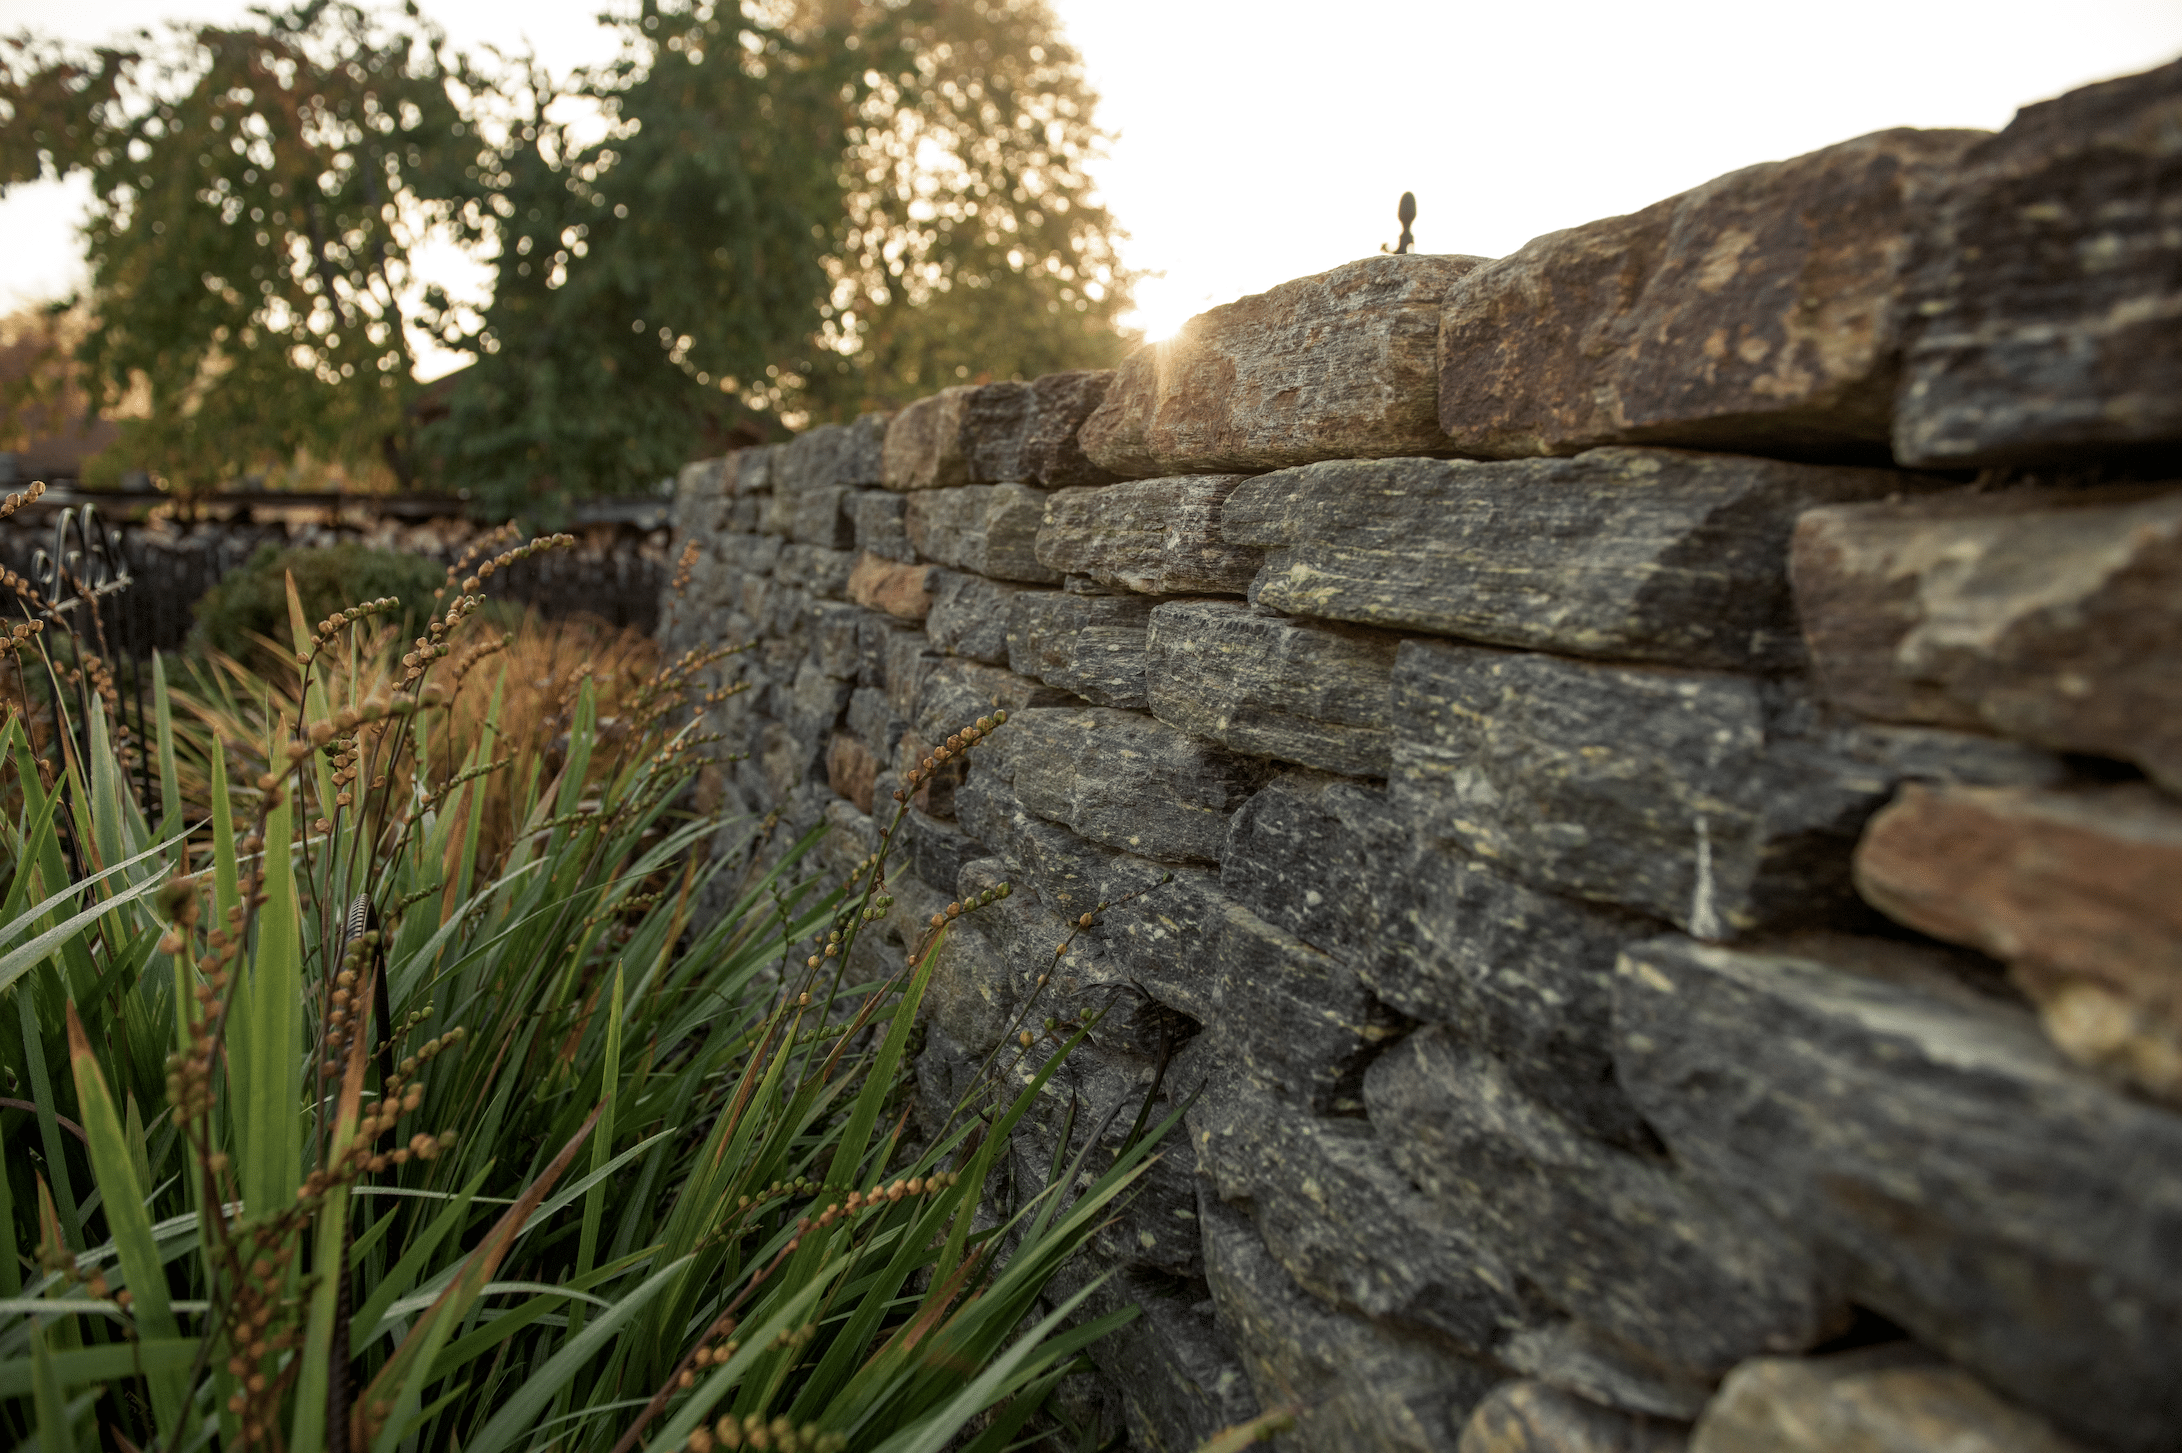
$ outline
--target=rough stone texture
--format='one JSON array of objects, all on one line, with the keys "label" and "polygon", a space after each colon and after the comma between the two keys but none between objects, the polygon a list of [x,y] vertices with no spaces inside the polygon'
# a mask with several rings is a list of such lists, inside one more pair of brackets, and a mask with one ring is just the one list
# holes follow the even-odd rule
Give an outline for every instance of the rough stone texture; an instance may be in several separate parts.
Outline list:
[{"label": "rough stone texture", "polygon": [[873,788],[879,768],[879,760],[872,750],[854,735],[842,733],[834,735],[828,747],[826,765],[828,783],[834,792],[855,805],[860,812],[871,813],[873,803]]},{"label": "rough stone texture", "polygon": [[1112,483],[1118,477],[1095,465],[1084,453],[1078,430],[1102,402],[1115,376],[1114,370],[1080,370],[1044,375],[1033,382],[1034,398],[1030,427],[1023,441],[1017,478],[1054,488]]},{"label": "rough stone texture", "polygon": [[1936,188],[1981,132],[1895,129],[1844,142],[1794,159],[1744,168],[1634,213],[1543,236],[1467,275],[1446,296],[1439,336],[1438,449],[1490,458],[1573,453],[1604,443],[1651,443],[1798,457],[1886,459],[1900,348],[1900,301],[1909,250]]},{"label": "rough stone texture", "polygon": [[1097,466],[1134,477],[1274,469],[1325,459],[1429,453],[1446,448],[1435,419],[1436,339],[1443,294],[1482,259],[1412,254],[1366,258],[1211,310],[1190,320],[1174,337],[1133,353],[1079,435],[1085,453]]},{"label": "rough stone texture", "polygon": [[1958,1369],[1948,1367],[1904,1344],[1815,1358],[1755,1360],[1731,1373],[1695,1428],[1689,1453],[1982,1453],[2080,1453],[2081,1445],[2060,1435],[2038,1417],[2008,1403]]},{"label": "rough stone texture", "polygon": [[850,495],[847,506],[853,521],[856,548],[865,553],[904,563],[914,563],[917,557],[906,530],[905,519],[907,499],[902,495],[876,490],[859,490]]},{"label": "rough stone texture", "polygon": [[1878,498],[1926,483],[1900,473],[1654,449],[1607,448],[1567,459],[1484,462],[1415,459],[1329,462],[1253,478],[1236,488],[1221,512],[1223,538],[1267,552],[1250,598],[1265,609],[1569,654],[1763,671],[1800,668],[1804,656],[1785,565],[1798,513],[1815,505]]},{"label": "rough stone texture", "polygon": [[1357,966],[1364,983],[1382,1003],[1417,1021],[1460,1026],[1478,1046],[1489,1047],[1514,1085],[1592,1137],[1636,1150],[1657,1145],[1613,1077],[1611,1021],[1615,959],[1624,943],[1654,935],[1657,920],[1538,891],[1463,853],[1413,839],[1408,822],[1373,785],[1306,772],[1274,778],[1234,815],[1221,856],[1222,891],[1304,941]]},{"label": "rough stone texture", "polygon": [[977,575],[942,569],[935,572],[931,608],[926,620],[926,633],[933,646],[940,651],[996,665],[1007,665],[1009,660],[1008,633],[1012,599],[1023,592],[1021,587],[996,582]]},{"label": "rough stone texture", "polygon": [[1622,1412],[1592,1403],[1538,1381],[1503,1383],[1476,1407],[1462,1431],[1457,1453],[1683,1453],[1690,1430],[1682,1423]]},{"label": "rough stone texture", "polygon": [[673,522],[674,537],[679,540],[706,540],[719,533],[725,522],[724,513],[730,484],[727,458],[715,458],[689,463],[677,473]]},{"label": "rough stone texture", "polygon": [[2138,763],[2171,788],[2182,789],[2182,487],[2038,490],[1958,493],[1906,502],[1844,506],[1811,512],[1797,527],[1792,558],[1796,595],[1817,674],[1831,698],[1866,716],[1993,730],[2063,750],[2121,757]]},{"label": "rough stone texture", "polygon": [[1261,563],[1261,551],[1227,542],[1222,527],[1223,505],[1243,479],[1235,475],[1201,475],[1133,481],[1100,488],[1067,488],[1050,495],[1036,544],[1037,560],[1048,568],[1143,593],[1243,594]]},{"label": "rough stone texture", "polygon": [[726,486],[737,496],[769,492],[772,488],[776,464],[787,446],[772,445],[743,449],[732,455],[732,478]]},{"label": "rough stone texture", "polygon": [[782,549],[774,571],[775,580],[782,585],[801,588],[820,597],[838,598],[845,594],[849,580],[859,558],[849,551],[808,544],[789,544]]},{"label": "rough stone texture", "polygon": [[1512,1085],[1499,1065],[1448,1027],[1434,1027],[1411,1034],[1376,1060],[1365,1078],[1365,1099],[1392,1158],[1418,1188],[1477,1236],[1501,1262],[1560,1310],[1663,1364],[1716,1375],[1755,1353],[1800,1349],[1847,1325],[1847,1310],[1820,1291],[1820,1272],[1801,1243],[1730,1197],[1713,1198],[1654,1159],[1592,1141]]},{"label": "rough stone texture", "polygon": [[1010,669],[1068,690],[1096,705],[1135,708],[1145,707],[1145,650],[1150,612],[1157,601],[1138,595],[1086,596],[1062,592],[1024,592],[1011,601],[1005,635]]},{"label": "rough stone texture", "polygon": [[1239,602],[1187,601],[1164,604],[1151,613],[1144,662],[1146,698],[1153,714],[1167,724],[1238,751],[1355,775],[1385,777],[1390,759],[1389,685],[1399,639],[1376,632],[1324,627],[1258,614]]},{"label": "rough stone texture", "polygon": [[979,482],[1021,481],[1026,478],[1020,458],[1033,423],[1036,396],[1032,384],[1004,380],[975,388],[963,401],[962,428],[966,478]]},{"label": "rough stone texture", "polygon": [[2173,1350],[2182,1331],[2182,1118],[2132,1101],[2058,1055],[2026,1010],[1978,990],[1927,954],[1882,940],[1824,939],[1747,953],[1670,938],[1630,947],[1621,960],[1615,1015],[1618,1075],[1682,1166],[1792,1223],[1839,1266],[1846,1292],[1973,1372],[2090,1441],[2146,1453],[2168,1448],[2182,1419],[2182,1381],[2173,1377]]},{"label": "rough stone texture", "polygon": [[858,491],[845,486],[827,485],[806,488],[795,496],[790,526],[790,538],[801,544],[822,546],[839,551],[849,550],[855,543],[855,524],[847,509],[848,499]]},{"label": "rough stone texture", "polygon": [[895,414],[889,423],[882,448],[881,484],[889,490],[906,491],[947,487],[969,482],[962,433],[962,419],[966,398],[977,390],[972,386],[956,386],[914,402]]},{"label": "rough stone texture", "polygon": [[2182,440],[2182,61],[2023,108],[2004,131],[1970,150],[1941,197],[1919,247],[1908,300],[1913,316],[1894,436],[1895,453],[1905,461],[1942,467],[2049,464],[2149,451],[2171,453]]},{"label": "rough stone texture", "polygon": [[869,609],[882,611],[901,620],[922,621],[931,609],[931,589],[935,572],[932,567],[899,563],[864,553],[858,557],[846,584],[846,591],[850,600]]},{"label": "rough stone texture", "polygon": [[867,612],[854,604],[830,601],[816,601],[809,608],[812,658],[826,674],[846,682],[853,682],[860,667],[860,639]]},{"label": "rough stone texture", "polygon": [[1891,756],[1891,743],[1825,720],[1795,683],[1672,669],[1613,666],[1434,642],[1408,641],[1401,646],[1393,681],[1393,799],[1430,839],[1453,843],[1540,886],[1656,914],[1710,940],[1771,926],[1854,918],[1847,858],[1861,827],[1910,768]]},{"label": "rough stone texture", "polygon": [[1042,584],[1058,583],[1061,573],[1040,563],[1035,548],[1049,496],[1018,482],[932,490],[912,495],[907,502],[904,523],[908,539],[921,558],[994,578]]},{"label": "rough stone texture", "polygon": [[1002,772],[1025,807],[1094,841],[1159,861],[1216,862],[1228,817],[1257,786],[1263,774],[1259,768],[1153,720],[1114,708],[1027,711],[993,739],[1001,747]]},{"label": "rough stone texture", "polygon": [[2065,792],[1910,785],[1868,826],[1855,858],[1856,883],[1866,899],[1900,923],[2001,958],[2037,1004],[2049,1035],[2074,1059],[2113,1071],[2155,1095],[2182,1103],[2182,805],[2141,783]]},{"label": "rough stone texture", "polygon": [[1300,1408],[1296,1428],[1280,1440],[1283,1448],[1309,1453],[1455,1453],[1458,1421],[1497,1376],[1487,1365],[1454,1356],[1419,1337],[1408,1336],[1322,1304],[1299,1289],[1267,1251],[1253,1224],[1241,1213],[1206,1195],[1200,1205],[1207,1279],[1222,1323],[1238,1348],[1261,1406]]}]

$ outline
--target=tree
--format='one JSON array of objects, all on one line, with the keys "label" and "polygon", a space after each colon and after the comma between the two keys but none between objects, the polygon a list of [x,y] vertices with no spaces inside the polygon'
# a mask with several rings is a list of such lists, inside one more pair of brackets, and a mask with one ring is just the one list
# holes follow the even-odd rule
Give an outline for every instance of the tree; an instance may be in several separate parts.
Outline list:
[{"label": "tree", "polygon": [[321,0],[285,11],[254,11],[255,28],[177,28],[84,55],[21,36],[0,45],[0,186],[70,171],[88,173],[95,195],[86,239],[98,322],[77,353],[102,404],[136,390],[145,407],[126,427],[123,445],[186,486],[209,486],[308,449],[323,457],[368,458],[397,429],[414,362],[402,304],[412,285],[408,256],[422,224],[458,198],[469,141],[455,91],[469,79],[413,8],[392,18]]},{"label": "tree", "polygon": [[[556,81],[528,62],[457,59],[411,6],[397,18],[319,0],[238,30],[203,28],[82,58],[30,41],[11,42],[0,84],[0,184],[56,171],[89,170],[99,196],[90,236],[100,331],[84,352],[109,394],[148,382],[149,416],[131,429],[171,473],[207,482],[299,448],[350,459],[399,434],[416,327],[471,362],[433,392],[445,411],[393,465],[469,491],[484,511],[551,520],[576,496],[646,490],[727,430],[896,404],[955,381],[1109,362],[1123,347],[1112,320],[1127,301],[1113,221],[1090,193],[1094,99],[1044,0],[654,0],[614,23],[624,43],[615,61]],[[415,281],[408,258],[436,230],[491,264],[491,298],[467,304]]]}]

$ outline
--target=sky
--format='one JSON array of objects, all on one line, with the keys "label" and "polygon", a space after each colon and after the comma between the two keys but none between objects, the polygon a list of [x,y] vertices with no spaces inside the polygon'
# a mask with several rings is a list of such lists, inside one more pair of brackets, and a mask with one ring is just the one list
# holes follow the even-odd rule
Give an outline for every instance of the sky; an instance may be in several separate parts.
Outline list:
[{"label": "sky", "polygon": [[[1093,176],[1129,236],[1122,257],[1143,276],[1130,324],[1160,338],[1203,309],[1372,253],[1396,237],[1399,194],[1416,193],[1418,250],[1500,256],[1540,233],[1636,209],[1725,172],[1893,126],[2002,128],[2018,106],[2182,57],[2182,0],[1804,0],[1655,0],[1649,4],[1527,0],[1051,0],[1102,99],[1097,119],[1113,140]],[[46,182],[0,196],[0,309],[68,293],[82,280],[75,239],[83,193]],[[609,57],[613,45],[592,17],[610,0],[422,0],[458,44],[530,45],[555,69]],[[246,8],[235,0],[0,0],[0,32],[30,27],[88,42],[171,17],[230,19]]]}]

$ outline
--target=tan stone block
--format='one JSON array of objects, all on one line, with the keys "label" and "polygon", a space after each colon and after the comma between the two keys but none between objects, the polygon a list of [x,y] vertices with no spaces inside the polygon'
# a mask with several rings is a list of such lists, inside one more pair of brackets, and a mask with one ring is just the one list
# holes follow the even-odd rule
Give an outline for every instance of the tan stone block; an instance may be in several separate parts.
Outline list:
[{"label": "tan stone block", "polygon": [[1894,129],[1792,159],[1745,168],[1637,212],[1542,236],[1461,279],[1444,301],[1439,342],[1438,451],[1494,458],[1571,454],[1604,443],[1645,443],[1863,462],[1886,462],[1900,347],[1898,304],[1908,252],[1931,196],[1980,132]]},{"label": "tan stone block", "polygon": [[906,564],[867,553],[860,556],[852,570],[846,587],[849,598],[856,604],[908,621],[922,621],[930,611],[932,597],[931,580],[933,566]]},{"label": "tan stone block", "polygon": [[2001,1399],[1964,1372],[1911,1350],[1886,1347],[1825,1357],[1757,1359],[1732,1371],[1695,1427],[1689,1453],[1986,1453],[2082,1453],[2081,1448],[2032,1414]]},{"label": "tan stone block", "polygon": [[1687,1424],[1603,1407],[1535,1380],[1502,1384],[1477,1405],[1463,1428],[1457,1453],[1681,1453],[1687,1442]]},{"label": "tan stone block", "polygon": [[2169,486],[1955,493],[1894,502],[1829,506],[1801,516],[1792,546],[1791,571],[1804,635],[1819,682],[1836,703],[1871,718],[1996,731],[2047,747],[2133,760],[2166,786],[2182,788],[2182,487]]},{"label": "tan stone block", "polygon": [[1078,437],[1092,463],[1126,477],[1272,469],[1335,458],[1379,458],[1447,451],[1436,421],[1436,341],[1442,295],[1483,259],[1464,256],[1392,255],[1365,259],[1216,308],[1191,320],[1172,338],[1131,354]]},{"label": "tan stone block", "polygon": [[962,446],[963,407],[975,387],[957,386],[919,400],[902,409],[889,421],[881,454],[881,481],[885,488],[900,491],[946,487],[969,482],[967,458]]},{"label": "tan stone block", "polygon": [[1856,883],[1865,898],[1902,924],[2008,961],[2015,981],[2037,1002],[2048,1034],[2071,1058],[2114,1073],[2161,1097],[2182,1104],[2182,806],[2142,783],[2068,791],[1911,785],[1869,824],[1855,856]]},{"label": "tan stone block", "polygon": [[828,782],[834,792],[855,805],[859,813],[870,814],[879,763],[871,750],[852,734],[838,733],[830,741],[826,761]]}]

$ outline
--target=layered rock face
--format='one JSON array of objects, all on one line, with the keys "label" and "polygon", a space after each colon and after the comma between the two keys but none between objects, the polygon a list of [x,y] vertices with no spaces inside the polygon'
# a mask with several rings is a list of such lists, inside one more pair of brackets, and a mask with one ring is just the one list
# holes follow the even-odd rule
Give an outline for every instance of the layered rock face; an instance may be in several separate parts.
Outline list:
[{"label": "layered rock face", "polygon": [[[2182,1423],[2182,491],[2176,188],[2182,65],[2033,106],[1999,135],[1891,131],[1735,173],[1639,212],[1539,239],[1506,259],[1375,257],[1220,308],[1115,370],[968,387],[683,472],[675,516],[688,584],[661,608],[669,651],[734,639],[706,725],[729,755],[707,787],[771,827],[721,890],[824,824],[802,871],[837,880],[895,826],[894,915],[858,949],[874,974],[897,968],[932,911],[1005,881],[1012,894],[958,922],[937,951],[916,1100],[923,1134],[938,1135],[996,1045],[1090,1030],[1011,1149],[1010,1185],[1042,1186],[1060,1151],[1187,1105],[1155,1171],[1058,1290],[1110,1273],[1085,1315],[1135,1302],[1144,1314],[1095,1346],[1076,1409],[1134,1448],[1185,1450],[1266,1408],[1301,1410],[1279,1446],[1316,1453],[1648,1453],[1866,1449],[2166,1453]],[[909,792],[905,771],[995,706],[1009,723]]]}]

